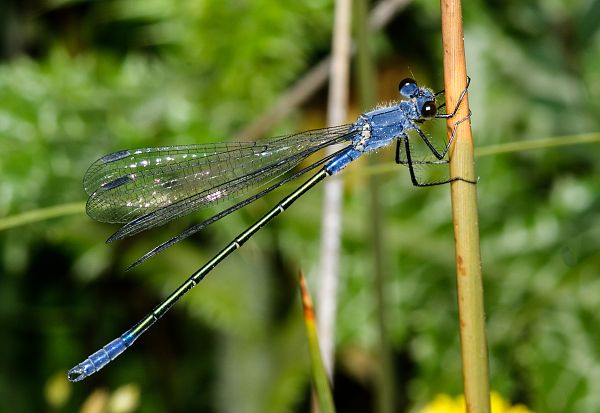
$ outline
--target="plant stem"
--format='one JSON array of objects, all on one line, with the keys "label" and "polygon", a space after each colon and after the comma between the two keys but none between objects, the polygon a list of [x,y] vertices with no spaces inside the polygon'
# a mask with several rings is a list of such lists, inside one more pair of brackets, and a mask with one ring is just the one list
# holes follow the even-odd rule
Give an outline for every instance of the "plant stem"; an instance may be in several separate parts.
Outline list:
[{"label": "plant stem", "polygon": [[[317,323],[324,362],[327,371],[332,382],[334,366],[335,333],[339,268],[339,253],[341,238],[341,221],[342,181],[336,175],[325,181],[322,217],[322,231],[321,240]],[[328,127],[345,123],[348,102],[349,68],[351,38],[350,34],[351,20],[351,0],[336,0],[335,5],[334,27],[332,43],[332,58],[331,62],[327,120]],[[327,153],[332,153],[338,148],[330,146]]]},{"label": "plant stem", "polygon": [[311,363],[311,368],[316,399],[321,413],[334,413],[335,409],[329,379],[323,361],[319,344],[318,335],[316,328],[314,310],[309,290],[306,284],[306,280],[301,270],[299,276],[299,281],[305,324],[307,332],[308,345]]},{"label": "plant stem", "polygon": [[50,207],[28,211],[21,214],[5,217],[0,219],[0,231],[36,222],[58,217],[75,214],[82,214],[85,210],[85,202],[76,202],[74,203],[62,204]]},{"label": "plant stem", "polygon": [[475,151],[475,157],[495,155],[516,152],[521,152],[529,150],[544,149],[555,147],[582,144],[587,144],[600,142],[600,133],[596,132],[592,133],[561,136],[557,137],[543,138],[531,140],[523,140],[479,147]]},{"label": "plant stem", "polygon": [[[490,412],[487,346],[485,331],[483,298],[476,189],[477,185],[459,180],[451,183],[451,193],[456,251],[457,279],[457,286],[463,371],[463,381],[467,412],[480,413]],[[454,108],[462,91],[466,86],[466,70],[460,0],[441,0],[442,34],[444,57],[444,70],[446,102],[447,108]],[[450,163],[451,176],[476,181],[476,175],[474,167],[474,152],[470,125],[470,121],[465,121],[458,127]],[[448,119],[447,128],[450,136],[456,122],[468,116],[469,112],[467,95],[455,116]]]}]

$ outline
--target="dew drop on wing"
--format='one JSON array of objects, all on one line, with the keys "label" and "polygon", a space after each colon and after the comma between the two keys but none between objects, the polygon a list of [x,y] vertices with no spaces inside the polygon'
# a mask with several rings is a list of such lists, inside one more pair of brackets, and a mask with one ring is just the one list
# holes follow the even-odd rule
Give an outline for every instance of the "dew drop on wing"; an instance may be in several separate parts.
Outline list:
[{"label": "dew drop on wing", "polygon": [[133,181],[132,175],[124,175],[112,181],[107,182],[102,184],[101,187],[104,190],[110,190],[118,187],[128,183],[129,182]]},{"label": "dew drop on wing", "polygon": [[104,156],[99,160],[103,163],[109,163],[117,161],[125,158],[131,155],[129,150],[124,150],[116,152]]}]

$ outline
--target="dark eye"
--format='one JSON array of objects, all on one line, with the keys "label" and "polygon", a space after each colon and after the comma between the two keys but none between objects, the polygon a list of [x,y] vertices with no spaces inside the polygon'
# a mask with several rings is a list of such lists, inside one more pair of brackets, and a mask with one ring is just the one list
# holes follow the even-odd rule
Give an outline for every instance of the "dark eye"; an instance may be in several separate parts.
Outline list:
[{"label": "dark eye", "polygon": [[421,116],[425,118],[430,118],[436,115],[437,111],[436,104],[434,101],[426,101],[421,108]]},{"label": "dark eye", "polygon": [[418,88],[416,81],[411,78],[406,78],[399,83],[399,91],[402,96],[409,97],[409,98],[415,96],[416,92],[417,92]]}]

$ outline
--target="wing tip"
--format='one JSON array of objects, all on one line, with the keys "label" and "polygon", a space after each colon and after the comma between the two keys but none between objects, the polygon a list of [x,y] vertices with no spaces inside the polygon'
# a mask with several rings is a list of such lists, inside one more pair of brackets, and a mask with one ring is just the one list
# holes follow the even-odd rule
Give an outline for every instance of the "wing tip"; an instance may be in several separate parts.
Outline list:
[{"label": "wing tip", "polygon": [[97,161],[104,164],[115,162],[122,159],[129,157],[132,153],[128,150],[122,150],[112,153],[108,154],[102,157]]}]

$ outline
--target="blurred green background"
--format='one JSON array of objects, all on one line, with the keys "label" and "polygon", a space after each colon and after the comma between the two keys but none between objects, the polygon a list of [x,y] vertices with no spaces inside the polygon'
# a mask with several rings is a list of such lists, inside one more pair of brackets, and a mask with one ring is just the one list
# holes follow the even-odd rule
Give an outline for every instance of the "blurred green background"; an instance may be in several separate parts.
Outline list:
[{"label": "blurred green background", "polygon": [[[123,270],[142,253],[211,212],[207,211],[124,241],[106,246],[104,240],[118,227],[91,221],[76,204],[79,212],[1,231],[0,241],[0,401],[14,411],[76,411],[307,412],[310,405],[309,360],[295,276],[302,267],[314,287],[318,263],[322,188],[316,188],[226,261],[119,360],[87,380],[74,385],[66,382],[66,370],[131,326],[242,229],[254,221],[292,187],[287,186],[129,272]],[[173,1],[3,0],[0,10],[0,218],[86,200],[80,183],[88,165],[103,154],[126,148],[217,141],[230,138],[275,103],[275,99],[330,51],[333,1],[280,2],[275,0]],[[477,158],[481,237],[492,389],[539,412],[600,412],[600,199],[599,144],[585,144],[488,155]],[[381,185],[382,252],[387,276],[388,332],[394,375],[395,412],[416,411],[438,393],[459,394],[462,388],[454,274],[454,256],[448,187],[413,189],[406,170],[393,164],[393,149],[375,155],[388,167],[375,169],[364,159],[345,172],[341,277],[337,333],[336,403],[339,412],[376,412],[378,337],[373,271],[369,177],[375,173]],[[600,132],[600,1],[467,1],[463,7],[473,129],[477,146],[551,138],[567,143],[567,135]],[[372,35],[377,82],[373,86],[381,103],[397,98],[397,82],[412,72],[419,82],[441,90],[442,74],[439,2],[411,1],[385,29]],[[270,130],[271,135],[324,126],[327,88]],[[353,86],[350,122],[361,110]]]}]

